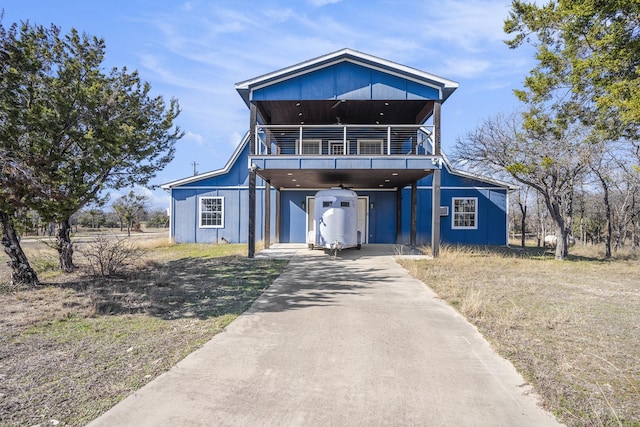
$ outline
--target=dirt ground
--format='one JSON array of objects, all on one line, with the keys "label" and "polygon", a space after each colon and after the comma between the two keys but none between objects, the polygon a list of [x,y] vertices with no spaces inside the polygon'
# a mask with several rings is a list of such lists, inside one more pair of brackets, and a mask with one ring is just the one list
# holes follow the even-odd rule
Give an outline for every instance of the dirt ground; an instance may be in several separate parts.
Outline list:
[{"label": "dirt ground", "polygon": [[28,245],[26,250],[37,267],[43,286],[33,289],[23,289],[7,285],[8,275],[4,254],[0,258],[0,324],[0,425],[84,425],[127,395],[168,369],[217,333],[248,307],[279,274],[287,263],[274,260],[247,260],[244,246],[183,245],[146,249],[143,259],[118,277],[100,278],[88,276],[84,268],[68,276],[57,273],[54,253],[36,244]]},{"label": "dirt ground", "polygon": [[555,261],[552,254],[533,248],[526,250],[494,250],[478,248],[443,248],[440,258],[432,261],[405,263],[406,267],[470,320],[503,356],[512,362],[543,398],[547,407],[569,426],[640,426],[640,265],[637,252],[620,253],[606,261],[595,248],[575,246],[571,251],[573,255],[566,262]]}]

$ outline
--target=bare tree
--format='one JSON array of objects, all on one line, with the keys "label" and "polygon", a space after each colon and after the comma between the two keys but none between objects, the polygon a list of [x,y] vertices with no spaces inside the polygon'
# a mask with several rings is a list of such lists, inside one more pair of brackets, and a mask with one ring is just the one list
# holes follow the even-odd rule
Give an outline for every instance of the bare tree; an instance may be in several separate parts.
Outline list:
[{"label": "bare tree", "polygon": [[568,238],[571,232],[573,211],[574,188],[588,167],[593,148],[592,144],[585,143],[584,129],[578,126],[555,126],[550,122],[545,126],[538,125],[524,130],[521,116],[515,112],[507,116],[499,115],[484,120],[482,124],[457,140],[455,148],[455,157],[476,164],[483,164],[504,169],[517,181],[534,189],[542,198],[556,227],[557,242],[555,256],[559,260],[564,260],[568,253]]}]

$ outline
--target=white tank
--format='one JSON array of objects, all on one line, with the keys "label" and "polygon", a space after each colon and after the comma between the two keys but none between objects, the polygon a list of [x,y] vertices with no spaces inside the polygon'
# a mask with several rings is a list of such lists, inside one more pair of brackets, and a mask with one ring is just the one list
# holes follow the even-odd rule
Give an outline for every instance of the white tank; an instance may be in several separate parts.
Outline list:
[{"label": "white tank", "polygon": [[315,232],[312,247],[321,247],[337,251],[345,248],[356,247],[360,248],[361,244],[357,227],[358,195],[354,191],[338,188],[318,191],[315,195],[314,208]]}]

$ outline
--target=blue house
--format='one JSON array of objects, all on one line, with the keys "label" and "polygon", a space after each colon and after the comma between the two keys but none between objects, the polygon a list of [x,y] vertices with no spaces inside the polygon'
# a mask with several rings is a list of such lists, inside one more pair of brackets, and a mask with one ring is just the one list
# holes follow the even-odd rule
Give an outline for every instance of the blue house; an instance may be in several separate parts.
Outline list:
[{"label": "blue house", "polygon": [[441,150],[440,119],[442,105],[458,86],[456,82],[350,49],[344,49],[236,84],[236,89],[249,108],[249,130],[223,169],[167,183],[161,187],[171,192],[170,233],[175,242],[240,242],[248,244],[250,258],[254,255],[256,241],[262,240],[266,248],[273,242],[305,243],[314,226],[313,215],[314,194],[321,189],[345,187],[358,193],[358,228],[365,243],[404,243],[412,246],[429,244],[436,256],[441,242],[468,244],[503,245],[507,243],[507,211],[509,185],[499,181],[454,169]]}]

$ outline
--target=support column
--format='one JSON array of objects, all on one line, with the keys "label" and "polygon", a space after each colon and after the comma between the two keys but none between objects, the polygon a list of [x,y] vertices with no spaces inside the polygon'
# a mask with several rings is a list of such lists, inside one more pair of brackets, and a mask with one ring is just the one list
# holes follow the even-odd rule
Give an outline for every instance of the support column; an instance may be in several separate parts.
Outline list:
[{"label": "support column", "polygon": [[255,254],[256,240],[256,225],[255,221],[256,217],[256,173],[255,168],[251,167],[249,173],[249,186],[248,227],[248,258],[254,258]]},{"label": "support column", "polygon": [[401,245],[402,241],[402,192],[403,188],[399,187],[396,193],[396,243]]},{"label": "support column", "polygon": [[280,190],[276,188],[275,201],[275,241],[280,244],[280,219],[281,215],[280,200]]},{"label": "support column", "polygon": [[[439,158],[439,168],[434,171],[432,185],[432,227],[431,240],[432,254],[434,258],[439,256],[440,246],[440,228],[441,178],[441,167],[442,165],[441,158]],[[434,156],[441,156],[441,101],[435,101],[434,104],[433,118],[435,135],[434,136]]]},{"label": "support column", "polygon": [[265,189],[264,208],[265,212],[264,221],[264,248],[268,250],[270,246],[271,220],[271,186],[269,182],[265,181]]},{"label": "support column", "polygon": [[250,107],[249,150],[250,158],[249,170],[248,221],[248,258],[254,258],[255,254],[256,240],[256,225],[255,221],[256,217],[256,172],[255,168],[251,163],[251,155],[255,155],[255,129],[257,121],[257,109],[255,104],[251,102]]},{"label": "support column", "polygon": [[416,248],[417,223],[417,181],[413,181],[411,187],[411,213],[410,236],[410,244],[411,248]]}]

